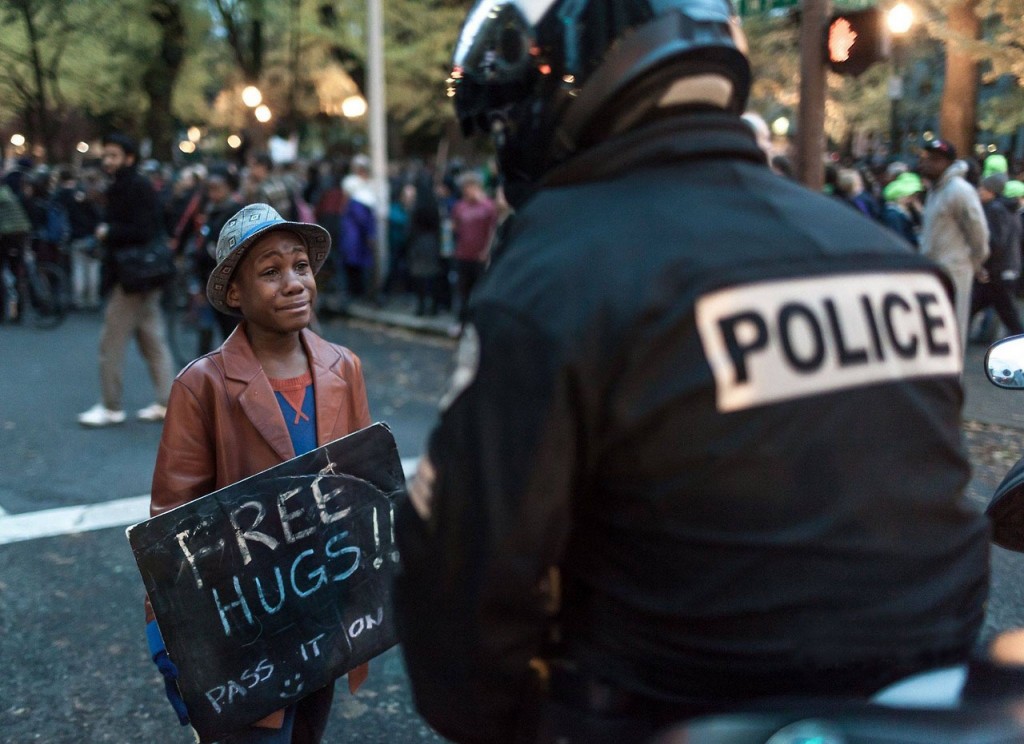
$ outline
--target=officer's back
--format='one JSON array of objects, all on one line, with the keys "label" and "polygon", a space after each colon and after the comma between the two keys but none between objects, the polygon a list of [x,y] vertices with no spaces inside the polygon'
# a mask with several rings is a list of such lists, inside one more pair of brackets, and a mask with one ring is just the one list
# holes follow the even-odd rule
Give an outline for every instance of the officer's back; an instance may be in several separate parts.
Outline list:
[{"label": "officer's back", "polygon": [[878,225],[833,201],[771,174],[743,126],[707,114],[705,131],[687,137],[687,149],[674,148],[671,121],[605,143],[622,164],[609,166],[600,147],[593,151],[593,172],[577,159],[572,180],[556,170],[559,186],[542,190],[518,213],[507,251],[481,288],[474,314],[484,357],[494,328],[494,355],[507,360],[517,349],[503,347],[501,327],[515,322],[541,338],[529,377],[566,379],[573,391],[564,421],[549,424],[550,408],[529,404],[516,430],[564,425],[576,451],[551,467],[571,467],[582,480],[572,494],[572,528],[562,566],[566,592],[561,629],[569,655],[651,694],[701,697],[740,694],[743,683],[762,693],[808,692],[806,677],[818,676],[819,691],[864,687],[860,678],[846,684],[833,668],[847,662],[870,666],[868,687],[897,669],[963,658],[981,622],[987,559],[985,523],[961,496],[969,474],[958,437],[960,350],[941,275]]},{"label": "officer's back", "polygon": [[495,131],[506,192],[519,209],[505,247],[475,296],[455,376],[408,509],[398,513],[405,575],[397,586],[403,641],[419,709],[441,732],[459,741],[499,741],[537,725],[540,740],[631,741],[671,719],[766,696],[827,693],[864,696],[907,674],[965,660],[980,626],[987,587],[987,534],[983,520],[962,498],[969,471],[959,440],[961,356],[947,283],[936,268],[854,211],[773,175],[740,118],[749,85],[749,68],[724,0],[478,3],[458,44],[452,83],[462,123]]}]

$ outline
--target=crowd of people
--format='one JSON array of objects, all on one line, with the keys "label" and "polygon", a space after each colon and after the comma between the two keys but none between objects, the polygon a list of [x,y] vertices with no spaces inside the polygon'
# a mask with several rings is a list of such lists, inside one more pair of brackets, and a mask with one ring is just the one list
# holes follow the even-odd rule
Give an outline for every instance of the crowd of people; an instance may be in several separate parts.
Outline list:
[{"label": "crowd of people", "polygon": [[1024,163],[1011,164],[1007,157],[996,152],[981,160],[959,157],[952,144],[939,138],[926,143],[916,168],[901,160],[894,161],[878,172],[868,168],[843,167],[828,170],[828,187],[835,197],[866,216],[884,224],[925,255],[945,266],[956,286],[958,319],[962,341],[992,342],[999,332],[999,322],[1008,336],[1024,333],[1016,298],[1024,297],[1021,269],[1024,246]]},{"label": "crowd of people", "polygon": [[[319,316],[343,313],[353,299],[381,306],[405,298],[403,308],[414,302],[416,315],[452,314],[454,320],[463,318],[470,293],[486,265],[498,225],[508,212],[491,171],[471,169],[454,160],[439,173],[419,162],[397,166],[389,176],[390,203],[384,206],[388,251],[378,247],[379,203],[367,156],[359,154],[349,160],[323,159],[305,164],[278,164],[266,153],[255,153],[243,168],[231,162],[192,163],[179,168],[139,158],[137,144],[118,132],[104,139],[102,159],[75,168],[38,165],[28,158],[19,159],[4,173],[0,197],[0,322],[21,323],[27,298],[16,289],[26,249],[34,251],[36,258],[62,265],[70,279],[66,298],[71,309],[90,312],[105,307],[100,343],[101,401],[77,417],[81,425],[95,427],[122,423],[127,417],[121,407],[121,369],[127,342],[134,336],[149,369],[155,393],[155,402],[136,413],[141,420],[163,421],[173,372],[162,308],[169,292],[188,293],[175,304],[187,306],[198,327],[196,357],[215,349],[237,325],[237,318],[214,307],[206,300],[205,287],[216,262],[216,241],[226,223],[246,204],[269,204],[286,220],[318,224],[329,232],[334,251],[319,278]],[[172,252],[181,280],[141,292],[121,285],[112,257],[122,248],[163,239]],[[452,336],[461,333],[461,323],[452,323]]]},{"label": "crowd of people", "polygon": [[[390,202],[387,206],[387,259],[377,251],[378,199],[371,177],[369,158],[360,153],[350,159],[326,158],[303,164],[275,164],[267,153],[256,153],[244,168],[228,162],[197,163],[176,167],[151,160],[139,161],[137,169],[156,190],[162,228],[181,266],[194,275],[197,289],[213,267],[211,250],[225,221],[246,203],[269,203],[285,218],[314,222],[328,229],[337,250],[321,281],[322,313],[341,312],[351,298],[382,304],[403,295],[415,298],[415,313],[425,315],[460,311],[487,260],[498,222],[509,213],[492,171],[469,169],[456,159],[439,173],[417,161],[394,166],[389,177]],[[30,222],[3,253],[7,282],[0,290],[12,294],[9,282],[19,269],[22,242],[29,239],[37,257],[63,265],[70,278],[70,306],[76,310],[95,310],[101,306],[101,243],[94,235],[106,208],[106,189],[113,180],[99,161],[86,163],[77,168],[37,165],[29,158],[20,158],[6,171],[3,181]],[[227,319],[206,310],[210,327],[205,350],[210,350],[218,328],[222,337],[233,327]],[[18,322],[22,312],[4,301],[0,321]]]},{"label": "crowd of people", "polygon": [[[982,158],[959,157],[953,144],[941,139],[931,139],[911,161],[896,159],[881,164],[864,161],[832,163],[826,166],[824,191],[865,216],[890,228],[921,253],[941,263],[949,273],[957,289],[958,322],[963,342],[991,343],[1002,330],[1010,336],[1024,333],[1016,299],[1024,298],[1024,282],[1020,276],[1024,248],[1024,161],[1013,161],[997,151]],[[742,115],[776,174],[794,179],[794,170],[787,156],[776,151],[763,118],[751,111]]]},{"label": "crowd of people", "polygon": [[7,209],[0,225],[0,275],[0,298],[2,302],[1,322],[20,322],[23,316],[25,299],[14,291],[13,282],[20,270],[25,247],[29,247],[39,259],[63,264],[70,277],[70,290],[75,308],[96,309],[101,303],[99,246],[93,234],[101,218],[101,201],[104,183],[98,168],[76,170],[66,167],[54,169],[44,166],[35,166],[30,158],[20,158],[4,173],[0,186]]},{"label": "crowd of people", "polygon": [[[267,153],[257,153],[241,168],[230,162],[195,163],[178,167],[147,159],[138,168],[156,190],[163,230],[182,267],[191,273],[202,326],[197,354],[210,351],[235,323],[207,306],[199,290],[214,265],[210,250],[226,220],[246,203],[270,203],[283,217],[317,223],[327,229],[337,250],[321,277],[321,314],[340,313],[352,299],[383,305],[403,295],[413,299],[416,315],[456,314],[453,336],[458,334],[470,293],[488,262],[498,226],[511,212],[492,168],[469,169],[456,159],[440,172],[417,161],[393,165],[388,179],[390,200],[387,206],[387,257],[377,252],[378,200],[371,177],[369,157],[325,158],[305,163],[275,164]],[[1021,268],[1024,240],[1024,163],[1011,164],[1003,154],[992,154],[983,161],[957,158],[954,150],[940,172],[927,176],[925,158],[914,167],[900,159],[879,167],[851,163],[826,167],[826,192],[868,217],[886,225],[923,253],[936,259],[950,242],[949,230],[932,235],[927,195],[950,183],[967,182],[972,193],[957,187],[957,205],[968,218],[953,233],[967,235],[966,244],[941,261],[959,283],[966,329],[973,320],[973,341],[992,342],[1001,327],[1009,334],[1024,333],[1015,299],[1024,296]],[[35,165],[30,158],[20,158],[2,178],[28,223],[22,236],[19,220],[0,226],[0,322],[20,322],[24,300],[13,291],[12,281],[20,267],[21,243],[27,239],[38,258],[62,264],[68,274],[70,307],[90,311],[101,307],[101,243],[94,234],[105,210],[105,191],[111,179],[98,161],[76,168]],[[786,157],[770,151],[770,164],[779,175],[793,176]],[[932,150],[940,161],[950,144],[934,139]],[[760,117],[750,113],[743,118],[757,134]],[[932,199],[931,212],[940,212],[939,199]],[[970,266],[969,278],[964,268],[965,250]],[[761,149],[772,150],[766,138]]]},{"label": "crowd of people", "polygon": [[349,300],[365,301],[379,306],[403,296],[414,297],[417,316],[461,311],[488,257],[499,221],[507,214],[491,173],[468,169],[456,160],[440,173],[418,162],[396,165],[388,179],[386,255],[377,248],[380,207],[367,156],[359,153],[349,160],[325,158],[304,165],[276,165],[266,153],[256,154],[248,167],[241,170],[222,165],[190,165],[174,176],[160,171],[165,227],[174,247],[181,255],[194,257],[194,271],[201,286],[213,265],[210,251],[226,219],[245,204],[270,203],[285,219],[316,223],[329,231],[335,249],[320,278],[321,315],[343,312]]}]

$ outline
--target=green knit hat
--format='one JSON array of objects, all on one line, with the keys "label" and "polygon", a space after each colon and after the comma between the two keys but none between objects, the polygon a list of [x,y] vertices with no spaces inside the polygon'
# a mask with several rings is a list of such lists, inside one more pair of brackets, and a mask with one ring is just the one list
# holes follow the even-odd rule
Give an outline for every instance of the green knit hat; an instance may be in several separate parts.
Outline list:
[{"label": "green knit hat", "polygon": [[904,172],[886,186],[883,190],[883,196],[886,201],[896,201],[900,199],[920,192],[924,190],[920,176],[912,172]]},{"label": "green knit hat", "polygon": [[1000,154],[992,154],[987,157],[984,163],[982,178],[996,174],[1005,174],[1009,172],[1008,163],[1006,157]]},{"label": "green knit hat", "polygon": [[1010,180],[1005,184],[1002,194],[1003,197],[1012,198],[1024,198],[1024,182],[1017,180]]}]

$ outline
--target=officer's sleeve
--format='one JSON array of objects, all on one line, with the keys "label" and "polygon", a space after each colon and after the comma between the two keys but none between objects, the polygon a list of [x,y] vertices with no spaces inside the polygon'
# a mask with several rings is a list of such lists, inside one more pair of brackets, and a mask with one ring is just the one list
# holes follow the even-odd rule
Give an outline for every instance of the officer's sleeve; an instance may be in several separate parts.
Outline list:
[{"label": "officer's sleeve", "polygon": [[559,562],[566,540],[579,438],[574,425],[572,373],[561,360],[559,345],[540,329],[500,308],[476,307],[476,326],[467,326],[457,357],[458,367],[439,423],[431,436],[427,453],[436,471],[431,516],[424,522],[408,502],[399,508],[397,535],[404,570],[396,585],[399,630],[418,709],[439,732],[459,742],[507,742],[529,706],[535,685],[529,662],[540,654],[549,630],[549,568]]}]

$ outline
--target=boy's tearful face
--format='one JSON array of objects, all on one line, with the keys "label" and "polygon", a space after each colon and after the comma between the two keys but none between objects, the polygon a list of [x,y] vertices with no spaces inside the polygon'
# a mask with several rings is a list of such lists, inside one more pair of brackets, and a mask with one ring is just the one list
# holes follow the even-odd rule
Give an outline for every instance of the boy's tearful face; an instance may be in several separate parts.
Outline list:
[{"label": "boy's tearful face", "polygon": [[237,267],[229,285],[225,303],[239,309],[249,324],[271,332],[290,333],[299,331],[309,325],[316,296],[316,285],[306,246],[296,234],[286,230],[275,230],[262,237],[253,245]]}]

